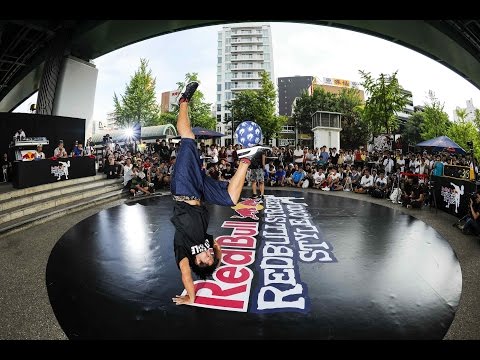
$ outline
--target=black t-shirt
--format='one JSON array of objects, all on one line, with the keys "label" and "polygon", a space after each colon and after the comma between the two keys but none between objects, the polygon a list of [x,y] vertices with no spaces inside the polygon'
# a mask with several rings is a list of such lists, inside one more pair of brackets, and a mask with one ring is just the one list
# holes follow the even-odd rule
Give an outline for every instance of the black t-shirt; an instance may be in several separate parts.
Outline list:
[{"label": "black t-shirt", "polygon": [[190,205],[184,202],[179,201],[174,204],[174,214],[170,220],[175,226],[176,230],[174,238],[174,249],[177,266],[182,259],[187,257],[192,265],[194,256],[208,249],[213,247],[213,237],[206,233],[208,226],[209,215],[207,208],[203,205],[198,206]]},{"label": "black t-shirt", "polygon": [[159,155],[161,159],[166,161],[170,160],[170,153],[171,155],[170,149],[166,146],[160,146],[159,151]]},{"label": "black t-shirt", "polygon": [[224,179],[229,180],[233,177],[235,173],[234,169],[230,167],[230,169],[228,169],[228,168],[222,171],[222,175]]}]

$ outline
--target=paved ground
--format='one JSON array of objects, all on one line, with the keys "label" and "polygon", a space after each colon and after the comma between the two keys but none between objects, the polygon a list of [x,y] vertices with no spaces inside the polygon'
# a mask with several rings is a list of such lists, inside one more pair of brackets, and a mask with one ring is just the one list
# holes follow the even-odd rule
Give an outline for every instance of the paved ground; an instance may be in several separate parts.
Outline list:
[{"label": "paved ground", "polygon": [[[66,339],[51,309],[45,284],[45,269],[51,250],[60,237],[72,226],[82,220],[108,207],[119,205],[124,200],[119,200],[110,204],[82,211],[45,223],[0,239],[0,339]],[[462,235],[459,230],[451,226],[457,219],[447,213],[433,209],[408,210],[383,199],[375,199],[368,196],[345,192],[322,192],[318,190],[300,190],[315,196],[338,196],[355,198],[399,209],[423,221],[437,230],[451,245],[457,255],[462,269],[463,287],[459,308],[445,339],[480,339],[480,286],[477,285],[480,278],[480,238]]]}]

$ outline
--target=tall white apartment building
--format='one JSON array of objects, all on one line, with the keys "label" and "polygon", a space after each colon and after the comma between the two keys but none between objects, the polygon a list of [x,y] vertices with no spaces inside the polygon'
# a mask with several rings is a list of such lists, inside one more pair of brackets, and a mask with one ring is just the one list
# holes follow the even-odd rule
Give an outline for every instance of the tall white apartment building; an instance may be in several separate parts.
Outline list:
[{"label": "tall white apartment building", "polygon": [[[473,121],[475,118],[475,111],[476,109],[474,105],[473,104],[473,99],[471,99],[466,101],[466,105],[468,105],[464,109],[466,111],[466,115],[465,120],[469,121]],[[458,114],[457,116],[456,110],[460,110],[463,108],[461,108],[457,106],[455,110],[453,112],[453,118],[455,122],[458,121]]]},{"label": "tall white apartment building", "polygon": [[[218,33],[217,72],[217,93],[216,105],[217,131],[227,135],[221,139],[221,145],[231,144],[231,122],[226,124],[225,121],[231,121],[231,113],[226,107],[239,91],[250,89],[251,90],[260,89],[261,71],[265,70],[270,76],[271,80],[275,85],[273,58],[271,29],[268,23],[243,23],[224,26]],[[241,119],[234,119],[235,123]]]}]

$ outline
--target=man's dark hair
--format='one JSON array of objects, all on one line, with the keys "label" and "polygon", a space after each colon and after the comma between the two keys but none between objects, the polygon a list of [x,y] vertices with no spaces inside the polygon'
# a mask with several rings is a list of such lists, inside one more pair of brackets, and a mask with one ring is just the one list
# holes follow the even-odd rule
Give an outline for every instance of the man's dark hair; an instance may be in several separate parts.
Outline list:
[{"label": "man's dark hair", "polygon": [[195,262],[194,260],[190,262],[190,265],[193,272],[202,280],[206,280],[207,277],[211,277],[213,273],[217,267],[219,260],[218,258],[214,257],[214,261],[212,265],[208,266],[198,266]]}]

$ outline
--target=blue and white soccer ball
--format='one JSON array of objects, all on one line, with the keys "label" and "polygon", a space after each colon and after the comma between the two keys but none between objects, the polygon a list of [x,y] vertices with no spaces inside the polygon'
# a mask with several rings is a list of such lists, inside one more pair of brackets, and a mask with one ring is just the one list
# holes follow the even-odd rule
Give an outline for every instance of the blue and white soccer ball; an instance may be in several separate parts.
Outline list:
[{"label": "blue and white soccer ball", "polygon": [[261,143],[262,139],[262,131],[259,125],[252,121],[244,121],[240,123],[235,131],[235,135],[237,142],[245,148],[252,147],[257,145]]}]

